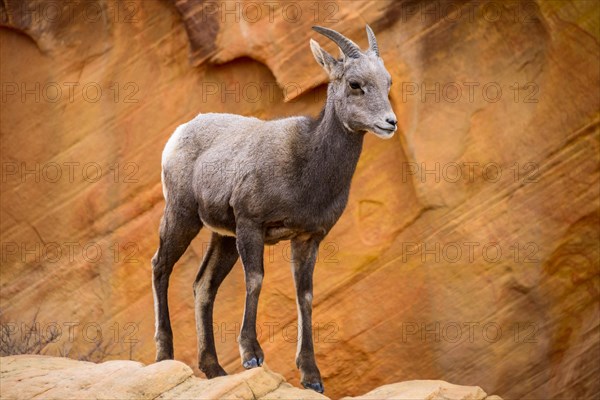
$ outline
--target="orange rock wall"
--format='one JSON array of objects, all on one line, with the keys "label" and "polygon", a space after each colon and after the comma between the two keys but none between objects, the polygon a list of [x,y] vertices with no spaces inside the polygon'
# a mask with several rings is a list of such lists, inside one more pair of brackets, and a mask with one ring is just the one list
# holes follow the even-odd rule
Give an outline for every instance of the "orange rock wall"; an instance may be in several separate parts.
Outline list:
[{"label": "orange rock wall", "polygon": [[[299,114],[317,115],[325,98],[326,77],[309,52],[308,39],[314,38],[336,55],[333,43],[309,30],[314,23],[332,27],[366,47],[365,22],[375,30],[386,65],[394,80],[391,97],[399,121],[400,133],[388,142],[368,134],[344,215],[324,242],[315,273],[314,315],[317,358],[329,396],[358,395],[386,383],[414,379],[439,379],[482,388],[507,398],[589,397],[598,392],[600,219],[599,212],[599,49],[600,8],[596,2],[473,2],[343,1],[303,2],[94,1],[77,3],[8,0],[0,5],[1,109],[1,309],[3,321],[26,323],[38,308],[43,327],[55,322],[64,330],[60,341],[46,349],[50,354],[83,351],[92,346],[99,327],[106,342],[117,342],[110,357],[152,362],[154,354],[150,258],[156,249],[158,223],[164,206],[160,182],[160,153],[174,127],[201,112],[226,112],[270,118]],[[298,386],[300,377],[294,366],[296,311],[288,248],[284,243],[265,250],[266,277],[259,307],[260,338],[269,366]],[[196,345],[191,285],[209,237],[204,230],[177,265],[171,280],[170,299],[176,358],[195,368]],[[228,372],[242,371],[235,339],[242,317],[244,285],[240,264],[222,285],[214,313],[219,358]]]}]

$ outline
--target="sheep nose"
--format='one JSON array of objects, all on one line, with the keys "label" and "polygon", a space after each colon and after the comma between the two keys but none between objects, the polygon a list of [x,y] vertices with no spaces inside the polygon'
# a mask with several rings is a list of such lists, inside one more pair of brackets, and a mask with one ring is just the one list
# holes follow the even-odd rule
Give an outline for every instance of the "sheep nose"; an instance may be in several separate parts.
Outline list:
[{"label": "sheep nose", "polygon": [[390,124],[391,125],[396,126],[397,122],[397,120],[393,118],[386,118],[386,122]]}]

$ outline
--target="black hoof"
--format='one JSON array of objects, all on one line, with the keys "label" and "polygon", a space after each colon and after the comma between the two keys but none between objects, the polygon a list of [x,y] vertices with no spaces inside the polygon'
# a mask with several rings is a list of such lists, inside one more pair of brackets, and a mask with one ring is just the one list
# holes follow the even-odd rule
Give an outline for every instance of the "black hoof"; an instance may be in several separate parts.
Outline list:
[{"label": "black hoof", "polygon": [[324,391],[324,387],[322,383],[321,382],[311,383],[305,383],[303,382],[302,384],[304,388],[309,389],[311,389],[319,393],[323,393]]},{"label": "black hoof", "polygon": [[261,365],[262,363],[262,359],[257,360],[255,357],[254,357],[249,360],[243,362],[243,367],[246,369],[250,369],[255,368]]},{"label": "black hoof", "polygon": [[211,379],[222,376],[226,376],[228,375],[224,369],[219,365],[211,367],[200,368],[202,367],[198,367],[205,375],[207,379]]}]

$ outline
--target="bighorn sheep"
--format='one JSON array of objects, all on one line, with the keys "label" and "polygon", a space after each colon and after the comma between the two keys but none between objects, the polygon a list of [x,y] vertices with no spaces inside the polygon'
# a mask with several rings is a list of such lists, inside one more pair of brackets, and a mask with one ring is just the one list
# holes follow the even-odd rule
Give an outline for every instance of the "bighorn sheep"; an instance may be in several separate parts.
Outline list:
[{"label": "bighorn sheep", "polygon": [[[312,27],[315,31],[334,41],[341,49],[341,57],[336,59],[311,39],[310,46],[315,59],[329,75],[326,104],[317,120],[300,116],[268,121],[228,114],[201,114],[177,128],[166,144],[162,158],[162,183],[166,204],[160,227],[160,245],[152,260],[153,286],[156,320],[156,361],[173,358],[172,332],[167,301],[168,282],[174,265],[204,225],[212,231],[211,241],[193,285],[198,343],[199,368],[210,378],[227,374],[218,363],[212,327],[214,299],[220,286],[240,255],[245,275],[246,291],[244,315],[239,340],[242,365],[248,369],[263,364],[264,355],[256,336],[257,307],[263,279],[263,245],[291,239],[292,266],[297,298],[299,337],[296,358],[303,386],[323,393],[323,383],[315,360],[312,338],[312,277],[319,244],[336,222],[346,206],[352,177],[362,148],[364,135],[368,130],[385,139],[392,137],[398,125],[389,100],[391,78],[380,57],[374,33],[367,25],[369,48],[365,53],[353,42],[336,31],[322,27]],[[230,172],[226,180],[214,170],[215,165]]]}]

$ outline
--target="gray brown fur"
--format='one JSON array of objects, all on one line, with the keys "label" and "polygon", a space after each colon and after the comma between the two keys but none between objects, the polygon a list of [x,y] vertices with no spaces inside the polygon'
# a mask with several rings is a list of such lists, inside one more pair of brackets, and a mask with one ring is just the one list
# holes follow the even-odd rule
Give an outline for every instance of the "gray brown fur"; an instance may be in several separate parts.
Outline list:
[{"label": "gray brown fur", "polygon": [[352,177],[361,152],[364,135],[368,130],[383,138],[392,137],[396,129],[396,119],[388,98],[391,79],[381,60],[374,34],[367,25],[370,48],[364,53],[352,41],[327,28],[313,27],[316,31],[335,41],[342,51],[341,59],[335,59],[311,39],[310,46],[316,60],[330,75],[326,105],[318,118],[296,117],[267,121],[230,114],[201,114],[189,122],[178,127],[165,146],[162,162],[162,179],[166,205],[160,228],[160,245],[152,260],[155,309],[157,361],[173,358],[173,344],[167,300],[169,278],[174,265],[204,225],[213,231],[210,243],[193,285],[198,343],[199,368],[210,378],[227,374],[218,363],[212,328],[214,302],[219,286],[241,256],[246,282],[246,301],[239,343],[242,364],[246,369],[262,365],[265,356],[257,340],[255,327],[258,301],[263,279],[263,249],[265,244],[274,244],[282,240],[291,240],[292,268],[297,295],[299,337],[296,363],[301,372],[301,383],[307,387],[323,393],[323,384],[314,356],[311,325],[313,270],[320,242],[335,224],[346,206]]}]

